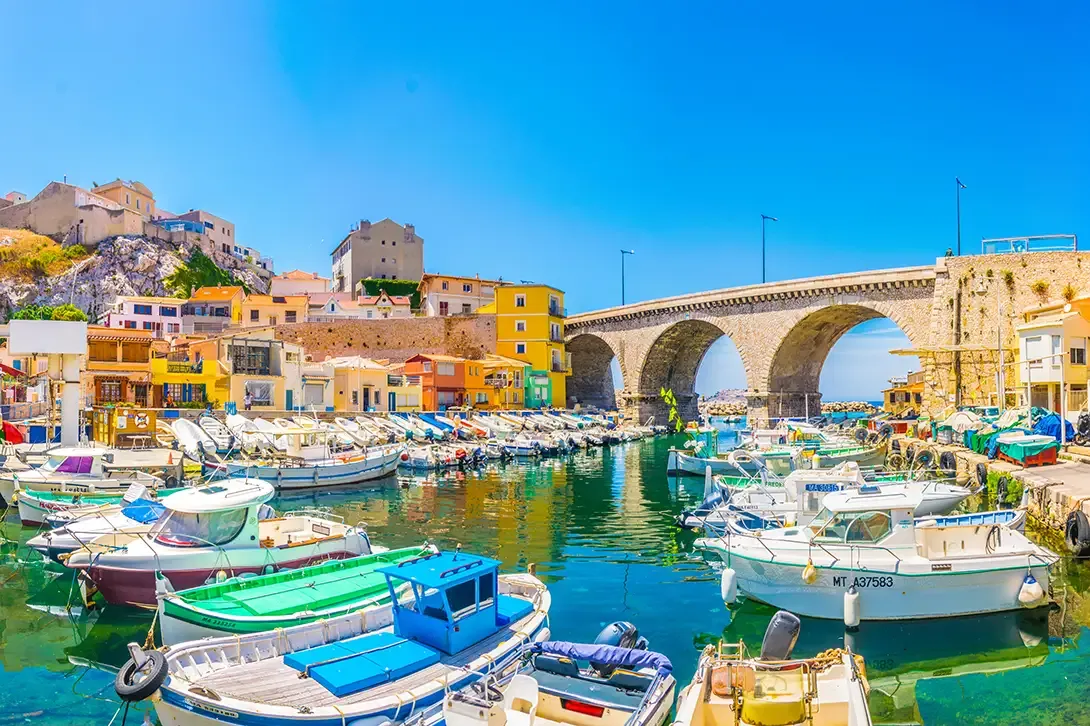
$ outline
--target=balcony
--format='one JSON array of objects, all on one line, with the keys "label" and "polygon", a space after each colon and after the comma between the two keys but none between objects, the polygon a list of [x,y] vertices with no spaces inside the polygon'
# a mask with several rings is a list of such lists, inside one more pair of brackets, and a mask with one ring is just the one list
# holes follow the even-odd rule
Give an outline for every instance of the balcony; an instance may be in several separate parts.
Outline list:
[{"label": "balcony", "polygon": [[564,337],[562,333],[550,332],[549,341],[556,343],[564,343]]},{"label": "balcony", "polygon": [[553,361],[550,370],[555,373],[567,373],[569,370],[565,363],[557,361]]},{"label": "balcony", "polygon": [[566,317],[566,307],[562,307],[557,305],[549,305],[549,315],[555,317]]},{"label": "balcony", "polygon": [[489,387],[498,388],[502,388],[510,386],[511,384],[506,374],[501,373],[485,376],[484,380],[484,384]]},{"label": "balcony", "polygon": [[184,374],[188,373],[201,374],[203,371],[203,361],[197,361],[196,363],[182,362],[170,362],[168,358],[167,369],[167,373],[180,373]]},{"label": "balcony", "polygon": [[415,386],[420,385],[421,381],[420,376],[414,375],[407,375],[403,376],[393,375],[387,375],[387,385],[393,387]]}]

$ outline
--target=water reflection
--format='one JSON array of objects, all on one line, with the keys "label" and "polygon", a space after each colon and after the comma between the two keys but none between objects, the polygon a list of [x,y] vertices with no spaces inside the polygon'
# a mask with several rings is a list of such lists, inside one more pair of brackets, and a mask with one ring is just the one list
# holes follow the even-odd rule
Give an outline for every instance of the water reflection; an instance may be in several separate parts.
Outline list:
[{"label": "water reflection", "polygon": [[[456,545],[500,559],[507,570],[523,569],[532,561],[553,591],[552,628],[557,638],[592,639],[605,624],[617,619],[633,620],[654,646],[674,660],[681,683],[691,678],[699,650],[720,637],[758,646],[772,608],[747,602],[730,613],[719,600],[717,572],[692,551],[693,534],[674,527],[675,512],[699,502],[704,484],[699,478],[670,479],[663,474],[667,447],[682,443],[683,438],[636,443],[533,464],[510,463],[438,476],[392,477],[379,490],[292,494],[273,503],[280,509],[325,506],[352,523],[364,523],[376,543],[395,548],[429,540],[447,548]],[[1090,589],[1087,567],[1064,561],[1058,590],[1067,585],[1063,609],[921,623],[868,623],[847,642],[866,657],[876,723],[1048,723],[1085,718],[1083,705],[1090,681],[1081,622],[1090,622],[1090,609],[1079,594]],[[152,621],[148,612],[109,607],[89,612],[66,608],[72,577],[59,566],[22,562],[26,549],[4,552],[0,565],[0,676],[6,680],[0,695],[4,715],[29,723],[106,723],[114,712],[111,671],[127,659],[126,642],[143,640]],[[846,643],[840,622],[805,620],[797,653],[811,654]],[[32,533],[8,518],[6,532],[24,542]]]}]

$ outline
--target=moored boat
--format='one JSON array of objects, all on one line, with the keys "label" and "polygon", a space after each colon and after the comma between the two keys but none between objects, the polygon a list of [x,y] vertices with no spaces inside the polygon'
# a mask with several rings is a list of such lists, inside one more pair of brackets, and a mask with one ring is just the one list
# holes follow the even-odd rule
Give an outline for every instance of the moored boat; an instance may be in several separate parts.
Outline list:
[{"label": "moored boat", "polygon": [[[117,505],[101,505],[80,517],[32,538],[27,542],[27,546],[56,562],[61,562],[62,558],[103,534],[125,531],[149,531],[165,510],[162,504],[152,499],[137,498]],[[20,498],[20,504],[26,496],[25,492]]]},{"label": "moored boat", "polygon": [[257,479],[229,479],[183,490],[161,500],[167,510],[149,530],[122,530],[101,535],[66,557],[65,566],[78,570],[83,586],[96,588],[109,603],[156,606],[156,577],[166,578],[175,591],[205,584],[212,577],[228,577],[300,567],[329,559],[338,559],[373,552],[366,531],[314,513],[287,514],[270,519],[259,520],[259,510],[275,494],[272,485]]},{"label": "moored boat", "polygon": [[136,471],[107,471],[103,464],[111,455],[109,449],[101,447],[76,447],[57,447],[46,452],[46,461],[39,466],[28,469],[8,469],[0,472],[0,494],[7,505],[14,503],[14,493],[18,490],[44,492],[64,490],[73,493],[80,491],[99,494],[123,494],[132,483],[141,483],[151,488],[161,485],[161,480],[147,473]]},{"label": "moored boat", "polygon": [[160,722],[166,725],[271,724],[303,723],[312,726],[393,723],[440,716],[445,692],[461,690],[489,675],[502,680],[517,671],[525,643],[548,638],[547,618],[551,602],[547,588],[531,574],[498,575],[499,561],[464,553],[440,552],[381,568],[393,606],[393,626],[382,626],[370,610],[269,632],[192,641],[158,651],[141,651],[133,645],[134,658],[122,667],[114,684],[121,698],[137,701],[158,693],[153,702]]},{"label": "moored boat", "polygon": [[388,625],[392,618],[389,592],[381,568],[410,560],[435,551],[434,547],[425,545],[380,552],[257,576],[239,577],[174,593],[163,584],[158,595],[159,625],[163,644],[174,645],[189,640],[268,631],[340,616],[357,611],[383,609],[387,615],[384,622],[377,612],[366,615],[370,621]]}]

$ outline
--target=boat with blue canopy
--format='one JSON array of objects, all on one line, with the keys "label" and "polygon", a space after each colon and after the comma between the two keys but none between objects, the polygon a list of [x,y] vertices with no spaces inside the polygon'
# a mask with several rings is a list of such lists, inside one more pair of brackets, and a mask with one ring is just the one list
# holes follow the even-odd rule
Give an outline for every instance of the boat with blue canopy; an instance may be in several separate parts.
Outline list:
[{"label": "boat with blue canopy", "polygon": [[523,648],[528,643],[549,638],[548,613],[551,601],[547,588],[531,573],[499,575],[499,561],[476,555],[448,551],[431,553],[382,568],[393,605],[393,616],[366,610],[269,632],[191,641],[159,651],[145,651],[131,645],[132,658],[120,671],[114,687],[123,699],[140,700],[159,692],[154,704],[161,723],[173,725],[250,724],[306,724],[316,726],[394,723],[441,714],[444,692],[461,690],[485,676],[505,680],[518,669]]}]

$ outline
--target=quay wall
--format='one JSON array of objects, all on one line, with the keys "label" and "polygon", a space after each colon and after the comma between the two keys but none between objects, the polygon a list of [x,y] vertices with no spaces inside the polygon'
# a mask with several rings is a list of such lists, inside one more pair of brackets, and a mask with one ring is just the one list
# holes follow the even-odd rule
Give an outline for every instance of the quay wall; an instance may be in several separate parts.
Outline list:
[{"label": "quay wall", "polygon": [[313,322],[276,325],[276,336],[284,341],[301,344],[316,363],[331,357],[357,355],[400,362],[420,353],[444,354],[472,359],[480,359],[487,353],[496,353],[496,328],[495,315],[483,315]]}]

